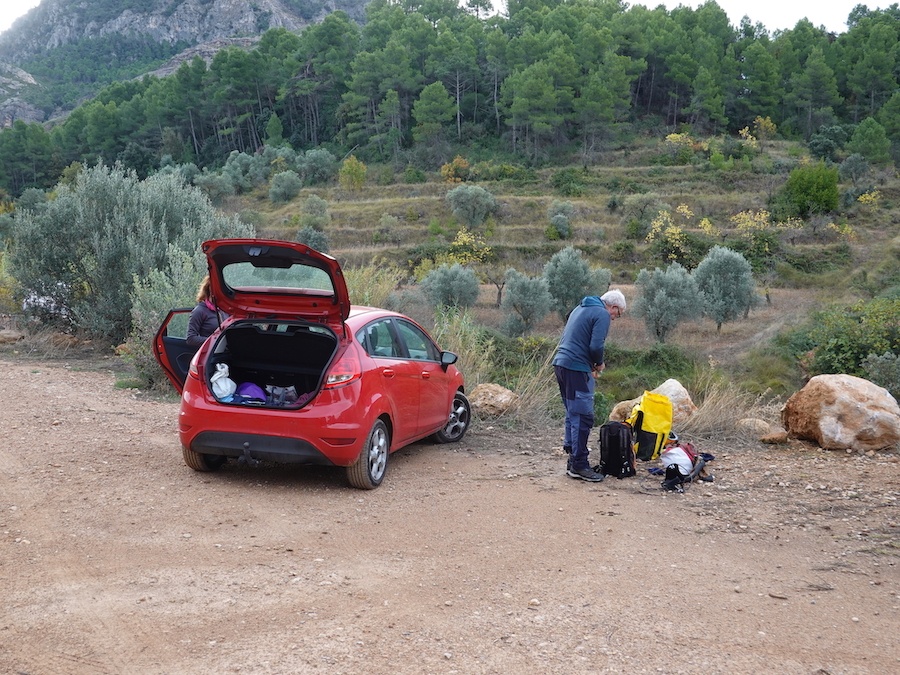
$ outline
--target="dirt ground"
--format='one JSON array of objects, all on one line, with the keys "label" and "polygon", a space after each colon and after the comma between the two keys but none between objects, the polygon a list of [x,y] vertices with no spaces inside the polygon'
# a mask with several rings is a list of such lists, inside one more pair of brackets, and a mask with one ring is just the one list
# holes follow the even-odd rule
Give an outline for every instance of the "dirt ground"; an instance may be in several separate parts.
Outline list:
[{"label": "dirt ground", "polygon": [[517,431],[478,420],[462,444],[444,446],[419,443],[393,455],[384,486],[369,492],[348,488],[340,469],[265,466],[253,469],[229,465],[217,474],[197,474],[183,464],[176,434],[178,403],[115,387],[113,370],[25,359],[0,353],[0,426],[6,437],[0,454],[0,672],[20,674],[365,673],[900,673],[900,460],[895,452],[872,455],[824,452],[808,445],[698,444],[713,455],[714,483],[697,483],[682,494],[663,493],[644,465],[636,478],[590,485],[565,477],[559,430]]}]

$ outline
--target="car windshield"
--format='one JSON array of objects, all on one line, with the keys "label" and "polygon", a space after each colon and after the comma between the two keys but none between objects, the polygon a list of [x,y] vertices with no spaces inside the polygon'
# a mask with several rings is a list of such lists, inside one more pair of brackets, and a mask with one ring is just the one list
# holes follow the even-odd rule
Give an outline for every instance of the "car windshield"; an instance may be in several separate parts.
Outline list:
[{"label": "car windshield", "polygon": [[317,267],[303,264],[294,264],[287,268],[257,267],[248,262],[237,262],[224,267],[222,273],[225,282],[231,289],[248,292],[287,292],[299,290],[316,292],[317,295],[334,295],[334,289],[331,277],[327,272]]}]

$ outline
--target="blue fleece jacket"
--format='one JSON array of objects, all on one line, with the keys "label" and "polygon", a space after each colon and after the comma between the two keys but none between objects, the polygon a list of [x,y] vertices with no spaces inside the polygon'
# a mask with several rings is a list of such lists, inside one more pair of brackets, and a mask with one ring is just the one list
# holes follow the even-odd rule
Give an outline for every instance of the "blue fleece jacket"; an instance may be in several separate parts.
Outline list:
[{"label": "blue fleece jacket", "polygon": [[604,347],[611,320],[609,312],[599,296],[587,296],[570,314],[561,338],[553,364],[575,371],[588,372],[604,362]]}]

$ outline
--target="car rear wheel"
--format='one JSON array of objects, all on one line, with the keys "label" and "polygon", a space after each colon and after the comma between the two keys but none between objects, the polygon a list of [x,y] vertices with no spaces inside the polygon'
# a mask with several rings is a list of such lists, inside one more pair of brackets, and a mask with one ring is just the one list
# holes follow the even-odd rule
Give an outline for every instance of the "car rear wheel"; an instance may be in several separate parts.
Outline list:
[{"label": "car rear wheel", "polygon": [[347,468],[348,481],[353,487],[361,489],[373,489],[379,486],[384,479],[389,455],[390,441],[390,435],[384,422],[380,418],[375,423],[356,462]]},{"label": "car rear wheel", "polygon": [[445,427],[434,435],[435,440],[440,443],[448,443],[460,441],[464,436],[471,422],[471,406],[466,396],[461,392],[457,392],[454,397],[452,406],[448,421]]},{"label": "car rear wheel", "polygon": [[183,457],[185,464],[196,471],[207,472],[217,471],[227,462],[226,456],[204,454],[196,452],[188,448],[183,446]]}]

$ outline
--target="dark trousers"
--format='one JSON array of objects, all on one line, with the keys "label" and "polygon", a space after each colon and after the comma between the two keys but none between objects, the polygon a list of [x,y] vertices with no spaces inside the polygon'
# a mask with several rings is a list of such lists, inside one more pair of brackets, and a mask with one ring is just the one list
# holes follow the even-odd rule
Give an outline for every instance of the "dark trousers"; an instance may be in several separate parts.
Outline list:
[{"label": "dark trousers", "polygon": [[555,366],[555,372],[565,412],[565,426],[564,445],[572,447],[572,468],[576,470],[589,468],[589,458],[588,441],[594,422],[594,392],[595,384],[591,373],[570,370],[561,366]]}]

